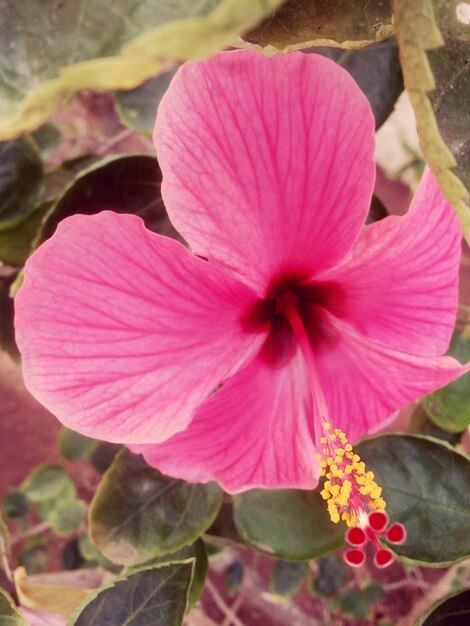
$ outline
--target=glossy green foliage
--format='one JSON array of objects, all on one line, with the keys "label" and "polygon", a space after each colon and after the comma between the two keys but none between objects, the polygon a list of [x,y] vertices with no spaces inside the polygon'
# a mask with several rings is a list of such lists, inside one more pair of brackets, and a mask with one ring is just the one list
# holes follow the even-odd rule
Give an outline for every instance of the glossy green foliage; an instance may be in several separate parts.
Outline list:
[{"label": "glossy green foliage", "polygon": [[142,563],[155,557],[170,553],[194,542],[214,520],[221,506],[222,492],[216,484],[192,484],[165,476],[147,465],[141,456],[122,450],[104,475],[93,500],[90,512],[90,531],[92,539],[107,558],[116,563],[130,565]]},{"label": "glossy green foliage", "polygon": [[295,561],[277,560],[274,566],[270,582],[270,589],[271,593],[282,598],[288,598],[294,595],[302,586],[305,580],[309,568],[308,563],[300,561]]},{"label": "glossy green foliage", "polygon": [[60,453],[66,460],[73,461],[87,460],[91,457],[97,448],[98,442],[95,440],[80,434],[65,427],[63,427],[60,431],[58,438],[58,445]]},{"label": "glossy green foliage", "polygon": [[69,622],[70,626],[149,626],[154,623],[160,626],[181,626],[186,607],[189,589],[193,573],[194,561],[190,560],[174,564],[153,566],[136,571],[127,576],[116,580],[109,586],[100,590],[78,610]]},{"label": "glossy green foliage", "polygon": [[12,265],[21,265],[30,253],[31,244],[42,216],[41,208],[37,204],[43,177],[43,164],[38,150],[34,142],[28,138],[24,137],[13,141],[0,142],[0,261]]},{"label": "glossy green foliage", "polygon": [[367,469],[374,471],[376,481],[383,487],[383,495],[387,503],[387,512],[393,522],[401,522],[406,527],[407,539],[403,545],[391,546],[395,552],[410,561],[436,566],[447,564],[468,557],[470,553],[469,535],[470,519],[470,460],[446,444],[427,437],[390,434],[363,441],[356,446],[356,450],[366,464]]},{"label": "glossy green foliage", "polygon": [[[438,426],[444,430],[454,433],[464,431],[470,423],[470,374],[466,374],[444,387],[425,397],[421,402],[422,407],[430,419]],[[464,336],[456,332],[453,337],[451,344],[449,353],[459,361],[466,364],[470,359],[470,340]]]},{"label": "glossy green foliage", "polygon": [[255,489],[234,496],[234,521],[239,532],[245,541],[261,551],[283,559],[298,560],[308,560],[324,554],[342,545],[345,530],[342,524],[335,525],[331,523],[325,504],[318,490],[306,491],[286,489],[276,491]]}]

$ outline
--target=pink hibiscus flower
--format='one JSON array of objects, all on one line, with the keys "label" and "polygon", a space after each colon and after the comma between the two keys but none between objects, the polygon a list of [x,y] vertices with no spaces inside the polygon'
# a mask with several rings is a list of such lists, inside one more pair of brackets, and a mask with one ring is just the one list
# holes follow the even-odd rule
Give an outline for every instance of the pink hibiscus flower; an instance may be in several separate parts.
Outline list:
[{"label": "pink hibiscus flower", "polygon": [[146,230],[140,218],[112,213],[67,218],[26,263],[24,284],[16,299],[17,334],[28,389],[67,426],[92,437],[128,444],[163,472],[192,481],[216,480],[232,493],[254,486],[312,488],[318,483],[326,420],[354,439],[381,426],[395,410],[468,371],[445,353],[455,318],[461,233],[459,223],[428,171],[407,214],[364,227],[374,184],[374,120],[367,100],[347,72],[323,57],[298,53],[268,58],[246,51],[225,52],[205,61],[185,64],[177,74],[159,108],[154,138],[163,175],[162,194],[171,220],[191,248]]}]

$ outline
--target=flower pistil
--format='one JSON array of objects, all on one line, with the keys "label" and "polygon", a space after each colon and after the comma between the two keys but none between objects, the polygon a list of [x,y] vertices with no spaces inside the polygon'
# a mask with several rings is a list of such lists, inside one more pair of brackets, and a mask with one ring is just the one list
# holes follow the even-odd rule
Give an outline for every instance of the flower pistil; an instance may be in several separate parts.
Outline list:
[{"label": "flower pistil", "polygon": [[367,471],[364,461],[355,453],[344,432],[339,429],[332,429],[331,423],[323,422],[323,435],[320,439],[322,446],[322,453],[317,453],[316,458],[320,463],[320,476],[325,478],[321,496],[326,502],[331,521],[337,524],[341,519],[348,525],[346,540],[352,548],[346,551],[344,555],[345,561],[352,566],[361,566],[365,560],[365,546],[369,541],[374,545],[375,551],[374,562],[376,566],[382,568],[391,564],[394,559],[394,554],[379,543],[379,536],[386,539],[392,544],[402,544],[406,539],[406,530],[402,524],[396,523],[387,529],[389,519],[384,510],[387,504],[382,496],[382,488],[377,484],[373,471]]},{"label": "flower pistil", "polygon": [[318,409],[320,419],[314,421],[314,437],[316,446],[319,451],[315,457],[320,463],[320,477],[326,478],[320,495],[326,502],[331,521],[335,523],[346,522],[348,529],[346,540],[353,548],[345,552],[344,559],[351,566],[361,566],[365,560],[365,545],[370,541],[376,549],[374,560],[375,565],[382,568],[391,564],[394,559],[393,553],[381,545],[378,537],[384,537],[391,543],[400,544],[406,540],[406,530],[402,524],[396,523],[387,529],[389,519],[384,510],[387,504],[382,496],[382,488],[377,484],[373,471],[368,471],[365,464],[349,442],[345,433],[341,429],[333,427],[329,417],[328,406],[321,387],[311,343],[299,310],[297,297],[289,291],[277,299],[277,307],[289,322],[293,333],[301,349],[309,374],[309,381],[312,397]]}]

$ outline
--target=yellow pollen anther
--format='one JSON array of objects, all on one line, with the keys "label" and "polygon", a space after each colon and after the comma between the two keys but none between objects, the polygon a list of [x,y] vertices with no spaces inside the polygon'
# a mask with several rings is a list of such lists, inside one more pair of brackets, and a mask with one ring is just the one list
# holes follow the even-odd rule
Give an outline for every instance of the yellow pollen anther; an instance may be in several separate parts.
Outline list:
[{"label": "yellow pollen anther", "polygon": [[[322,498],[327,501],[327,507],[331,519],[335,524],[342,520],[349,526],[353,526],[357,523],[358,517],[367,516],[366,510],[384,510],[386,505],[385,500],[381,497],[382,489],[375,481],[375,477],[373,471],[366,471],[366,467],[359,455],[354,453],[352,447],[343,431],[335,428],[328,438],[325,431],[332,429],[331,423],[325,422],[323,426],[325,436],[320,437],[320,442],[325,445],[323,449],[323,454],[318,454],[314,457],[320,462],[320,475],[326,479],[320,493]],[[328,440],[332,441],[338,439],[341,445],[331,445]]]}]

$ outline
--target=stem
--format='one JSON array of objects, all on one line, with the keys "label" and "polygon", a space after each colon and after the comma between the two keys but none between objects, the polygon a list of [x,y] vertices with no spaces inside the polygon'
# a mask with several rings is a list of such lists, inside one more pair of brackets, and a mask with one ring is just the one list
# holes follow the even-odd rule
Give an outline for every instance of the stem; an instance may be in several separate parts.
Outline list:
[{"label": "stem", "polygon": [[206,587],[211,595],[215,603],[220,610],[224,613],[225,617],[224,623],[228,626],[232,624],[235,626],[245,626],[241,620],[236,616],[234,612],[233,607],[228,606],[223,598],[220,594],[215,586],[209,578],[207,578],[206,583]]},{"label": "stem", "polygon": [[455,565],[450,568],[435,585],[430,588],[428,592],[417,602],[414,605],[409,613],[398,621],[396,626],[413,626],[421,615],[436,601],[448,594],[452,589],[453,584],[457,576],[457,572],[459,568],[470,565],[470,560],[466,560]]},{"label": "stem", "polygon": [[382,587],[385,592],[387,592],[403,588],[409,586],[416,586],[420,588],[420,589],[429,590],[430,586],[428,583],[421,581],[417,579],[407,578],[408,579],[401,580],[396,582],[383,584]]},{"label": "stem", "polygon": [[36,525],[21,533],[19,533],[11,538],[11,543],[12,547],[32,537],[34,537],[45,532],[52,529],[51,522],[43,522]]}]

